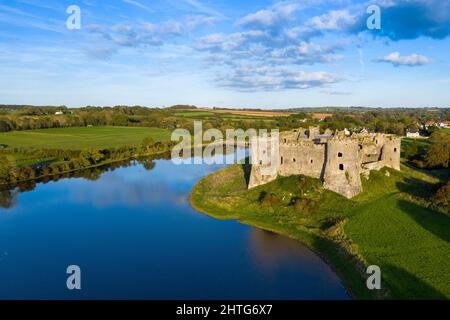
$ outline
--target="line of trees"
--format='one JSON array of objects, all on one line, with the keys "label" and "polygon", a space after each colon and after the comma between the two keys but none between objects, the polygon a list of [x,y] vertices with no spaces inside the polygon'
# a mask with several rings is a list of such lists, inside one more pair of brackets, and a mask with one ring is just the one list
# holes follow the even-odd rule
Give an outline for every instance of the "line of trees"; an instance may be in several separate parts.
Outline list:
[{"label": "line of trees", "polygon": [[[54,149],[50,150],[18,149],[3,149],[0,153],[0,184],[9,185],[24,181],[32,180],[48,176],[59,175],[64,173],[77,171],[117,161],[141,157],[141,156],[169,152],[175,144],[175,142],[155,142],[150,138],[145,138],[141,145],[133,146],[124,146],[116,148],[98,149],[87,149],[79,151]],[[15,159],[18,155],[32,156],[35,160],[33,165],[23,166],[16,166]],[[51,161],[46,160],[50,157]]]},{"label": "line of trees", "polygon": [[[0,133],[15,130],[22,130],[86,126],[102,126],[106,125],[121,126],[155,127],[168,129],[185,128],[192,131],[194,119],[176,116],[179,110],[190,109],[195,111],[196,106],[189,106],[179,105],[163,109],[138,106],[129,107],[125,106],[105,107],[88,106],[83,108],[71,109],[63,107],[0,106]],[[450,109],[383,109],[367,110],[349,109],[347,110],[340,110],[320,123],[323,130],[328,128],[333,130],[366,128],[374,132],[390,133],[403,135],[406,129],[418,130],[420,125],[431,119],[441,121],[450,119]],[[300,111],[287,117],[235,119],[224,114],[216,114],[202,118],[204,126],[217,128],[224,131],[228,128],[277,128],[285,130],[317,124],[317,121],[312,119],[309,113]],[[57,111],[63,113],[57,115]]]},{"label": "line of trees", "polygon": [[133,165],[135,160],[142,165],[147,170],[152,170],[155,166],[154,160],[159,159],[170,159],[170,153],[164,153],[151,156],[139,157],[135,159],[131,159],[113,162],[100,166],[93,167],[82,170],[60,174],[42,177],[38,179],[25,181],[12,185],[8,185],[3,188],[0,187],[0,208],[11,208],[17,205],[18,201],[18,196],[20,193],[27,192],[34,190],[38,182],[41,183],[47,183],[51,181],[57,181],[61,179],[72,178],[82,178],[94,181],[100,178],[100,177],[104,172],[113,171],[119,168],[124,168]]},{"label": "line of trees", "polygon": [[431,135],[427,144],[421,143],[415,140],[406,145],[404,149],[405,157],[410,163],[419,168],[433,169],[448,168],[450,160],[450,134],[447,133],[441,130],[435,130]]}]

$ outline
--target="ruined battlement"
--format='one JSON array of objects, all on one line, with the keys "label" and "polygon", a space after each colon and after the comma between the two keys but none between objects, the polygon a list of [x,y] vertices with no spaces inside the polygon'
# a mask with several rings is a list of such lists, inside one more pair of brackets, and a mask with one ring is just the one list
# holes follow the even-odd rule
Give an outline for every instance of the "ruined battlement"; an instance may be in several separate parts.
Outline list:
[{"label": "ruined battlement", "polygon": [[[340,194],[346,197],[351,198],[362,192],[361,174],[367,178],[371,170],[379,170],[384,167],[400,170],[400,156],[401,138],[392,135],[369,133],[362,133],[346,135],[344,131],[332,132],[328,129],[324,134],[320,134],[319,127],[301,128],[287,132],[280,132],[278,154],[274,159],[275,163],[270,163],[271,169],[267,171],[257,151],[252,150],[252,156],[253,164],[248,188],[252,188],[272,181],[279,176],[304,175],[323,180],[325,188]],[[266,141],[269,145],[270,141]]]}]

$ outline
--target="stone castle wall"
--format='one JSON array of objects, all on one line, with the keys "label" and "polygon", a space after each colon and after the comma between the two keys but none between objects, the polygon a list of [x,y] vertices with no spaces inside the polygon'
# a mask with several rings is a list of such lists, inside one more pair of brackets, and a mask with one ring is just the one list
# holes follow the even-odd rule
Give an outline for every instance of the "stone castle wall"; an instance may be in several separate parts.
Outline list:
[{"label": "stone castle wall", "polygon": [[300,174],[317,178],[321,178],[323,174],[325,159],[325,145],[321,144],[314,144],[311,140],[304,144],[288,144],[280,143],[280,163],[278,171],[279,175],[286,176]]},{"label": "stone castle wall", "polygon": [[[390,135],[378,134],[355,134],[346,137],[341,131],[331,136],[329,131],[324,135],[320,135],[318,127],[312,127],[307,130],[301,128],[296,130],[281,133],[279,139],[279,155],[274,158],[274,163],[266,164],[261,161],[259,150],[252,150],[252,159],[253,163],[248,187],[253,188],[267,183],[274,180],[279,176],[304,175],[321,179],[325,188],[340,194],[346,197],[351,198],[362,192],[361,174],[367,177],[371,170],[379,170],[384,167],[400,170],[400,153],[401,139]],[[268,165],[273,170],[267,170]]]},{"label": "stone castle wall", "polygon": [[325,188],[350,198],[362,192],[362,187],[360,175],[359,148],[358,140],[354,139],[345,139],[333,138],[328,141],[327,146],[327,159],[325,167],[324,182],[324,186]]}]

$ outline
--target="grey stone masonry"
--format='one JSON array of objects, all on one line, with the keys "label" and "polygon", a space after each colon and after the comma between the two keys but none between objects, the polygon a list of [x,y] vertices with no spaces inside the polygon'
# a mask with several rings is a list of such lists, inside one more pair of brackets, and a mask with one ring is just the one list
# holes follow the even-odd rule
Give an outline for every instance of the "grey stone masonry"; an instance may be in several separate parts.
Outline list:
[{"label": "grey stone masonry", "polygon": [[[281,132],[279,136],[279,148],[278,156],[274,155],[274,163],[269,163],[273,170],[264,170],[267,165],[258,159],[258,152],[252,152],[252,168],[248,188],[253,188],[267,183],[274,180],[279,176],[303,175],[321,179],[325,188],[349,198],[356,196],[363,191],[361,180],[361,175],[368,177],[371,170],[379,170],[384,167],[400,170],[400,158],[401,138],[393,135],[374,133],[355,133],[347,137],[344,132],[337,131],[333,134],[329,129],[322,136],[318,127],[311,127],[307,130],[301,128],[287,132]],[[270,144],[273,138],[266,138],[267,143]]]}]

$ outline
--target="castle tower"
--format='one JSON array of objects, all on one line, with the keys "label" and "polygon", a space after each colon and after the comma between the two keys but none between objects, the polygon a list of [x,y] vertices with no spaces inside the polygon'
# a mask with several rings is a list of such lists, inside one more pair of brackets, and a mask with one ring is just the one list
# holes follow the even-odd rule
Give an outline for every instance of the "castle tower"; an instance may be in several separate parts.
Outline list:
[{"label": "castle tower", "polygon": [[277,178],[280,165],[279,146],[279,136],[274,137],[253,137],[251,143],[251,156],[252,168],[248,184],[249,189],[271,182]]},{"label": "castle tower", "polygon": [[401,138],[393,137],[387,137],[384,142],[383,149],[382,147],[381,154],[381,160],[384,164],[386,166],[392,168],[396,170],[400,170],[400,158],[401,142]]},{"label": "castle tower", "polygon": [[362,186],[360,176],[359,147],[357,139],[340,139],[336,137],[329,140],[327,144],[326,157],[326,164],[324,176],[324,186],[325,188],[340,194],[348,198],[351,198],[362,192]]},{"label": "castle tower", "polygon": [[309,129],[309,140],[314,140],[319,134],[320,136],[320,126],[310,126]]}]

